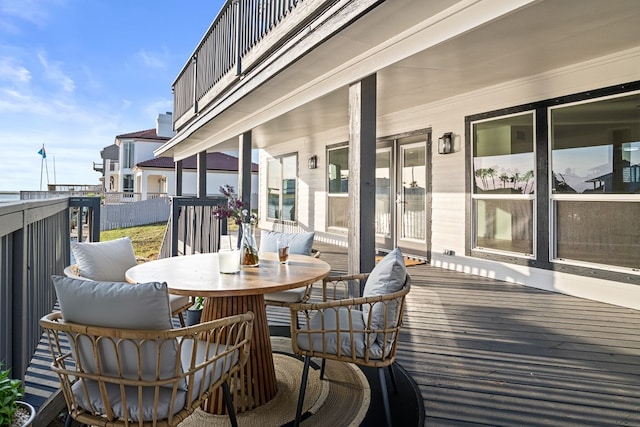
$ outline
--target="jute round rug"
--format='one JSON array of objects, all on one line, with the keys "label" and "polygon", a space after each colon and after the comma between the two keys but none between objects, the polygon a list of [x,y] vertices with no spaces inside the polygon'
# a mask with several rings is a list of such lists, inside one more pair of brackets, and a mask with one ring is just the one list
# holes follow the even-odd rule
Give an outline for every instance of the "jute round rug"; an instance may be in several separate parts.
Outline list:
[{"label": "jute round rug", "polygon": [[[367,378],[356,365],[327,361],[324,381],[319,379],[319,360],[311,363],[303,409],[303,426],[359,426],[366,416],[371,399],[371,391]],[[243,426],[279,427],[292,424],[295,414],[303,366],[303,361],[291,354],[291,343],[288,337],[271,336],[271,341],[274,354],[274,362],[278,384],[278,391],[275,397],[266,404],[254,410],[237,414],[238,425]],[[209,414],[201,410],[197,411],[180,424],[181,427],[193,427],[226,426],[230,424],[227,416]]]}]

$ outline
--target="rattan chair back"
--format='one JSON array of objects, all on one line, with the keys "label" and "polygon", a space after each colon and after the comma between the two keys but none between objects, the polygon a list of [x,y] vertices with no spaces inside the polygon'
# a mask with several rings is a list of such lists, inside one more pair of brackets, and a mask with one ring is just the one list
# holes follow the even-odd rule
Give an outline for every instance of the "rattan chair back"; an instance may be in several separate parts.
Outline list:
[{"label": "rattan chair back", "polygon": [[107,328],[64,322],[61,312],[54,312],[40,319],[40,325],[44,328],[53,358],[51,368],[58,376],[69,413],[79,423],[94,426],[176,426],[194,411],[219,387],[226,389],[228,379],[243,367],[249,356],[254,316],[252,312],[220,319],[189,327],[167,330],[135,330]]}]

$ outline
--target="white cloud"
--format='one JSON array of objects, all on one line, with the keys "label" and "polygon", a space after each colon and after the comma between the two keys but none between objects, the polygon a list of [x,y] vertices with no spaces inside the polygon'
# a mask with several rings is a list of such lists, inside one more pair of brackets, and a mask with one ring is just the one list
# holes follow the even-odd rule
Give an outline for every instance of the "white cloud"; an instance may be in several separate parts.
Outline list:
[{"label": "white cloud", "polygon": [[143,108],[144,113],[150,119],[150,123],[154,124],[159,114],[164,113],[168,111],[173,111],[173,99],[159,99],[150,103]]},{"label": "white cloud", "polygon": [[[18,18],[22,20],[30,22],[37,25],[42,25],[47,20],[48,16],[47,10],[44,6],[42,1],[34,0],[22,0],[18,1],[12,0],[0,0],[0,16],[12,18]],[[13,29],[18,27],[11,25]],[[3,19],[4,22],[7,19]]]},{"label": "white cloud", "polygon": [[142,62],[146,67],[154,69],[165,69],[167,65],[167,56],[166,52],[160,53],[153,53],[141,50],[136,55]]},{"label": "white cloud", "polygon": [[13,58],[0,58],[0,81],[5,81],[13,85],[17,85],[27,83],[31,80],[31,74],[28,69],[17,63],[17,61]]},{"label": "white cloud", "polygon": [[62,64],[58,62],[50,62],[48,61],[44,52],[40,52],[37,56],[41,65],[44,67],[44,77],[58,86],[66,92],[73,92],[75,89],[75,84],[72,78],[69,77],[62,69]]}]

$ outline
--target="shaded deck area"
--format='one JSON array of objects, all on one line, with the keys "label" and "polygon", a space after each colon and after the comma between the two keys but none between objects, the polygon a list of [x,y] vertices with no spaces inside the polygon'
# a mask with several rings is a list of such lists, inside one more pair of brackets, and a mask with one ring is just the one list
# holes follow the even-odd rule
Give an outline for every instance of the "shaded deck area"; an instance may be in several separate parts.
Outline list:
[{"label": "shaded deck area", "polygon": [[[397,361],[410,373],[420,388],[423,399],[427,426],[640,426],[640,312],[634,310],[423,265],[408,267],[414,282],[409,294],[404,330],[400,339]],[[346,249],[315,243],[322,259],[330,263],[334,271],[346,272]]]},{"label": "shaded deck area", "polygon": [[[408,267],[413,280],[397,360],[412,376],[418,385],[423,399],[427,426],[640,426],[640,312],[633,310],[422,265]],[[313,246],[321,251],[321,258],[329,263],[335,273],[346,273],[346,248],[317,243]],[[269,323],[289,324],[288,314],[283,309],[268,307]],[[46,372],[31,370],[36,382],[47,381]],[[35,391],[33,384],[27,383],[29,392]]]}]

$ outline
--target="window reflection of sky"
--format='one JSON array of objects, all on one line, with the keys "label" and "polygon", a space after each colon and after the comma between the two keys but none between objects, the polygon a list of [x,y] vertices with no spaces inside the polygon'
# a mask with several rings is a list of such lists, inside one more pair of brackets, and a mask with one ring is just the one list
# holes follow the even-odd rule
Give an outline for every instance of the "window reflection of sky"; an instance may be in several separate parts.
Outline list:
[{"label": "window reflection of sky", "polygon": [[[555,150],[552,153],[552,164],[553,172],[557,180],[566,184],[578,193],[583,193],[594,188],[594,179],[604,177],[608,174],[613,173],[613,145],[600,145],[594,146]],[[627,166],[639,165],[640,161],[640,142],[631,142],[622,144],[622,156]]]},{"label": "window reflection of sky", "polygon": [[403,186],[409,188],[426,188],[426,177],[424,171],[424,167],[410,166],[412,167],[403,167]]},{"label": "window reflection of sky", "polygon": [[524,193],[533,193],[534,187],[534,162],[533,153],[529,153],[509,154],[505,155],[478,157],[474,158],[474,170],[476,186],[481,190],[487,191],[504,188],[520,189]]},{"label": "window reflection of sky", "polygon": [[611,151],[611,145],[603,145],[599,146],[583,147],[558,150],[553,150],[552,155],[552,162],[553,172],[559,182],[564,182],[578,193],[582,193],[586,190],[593,188],[593,183],[588,181],[592,179],[612,172]]}]

